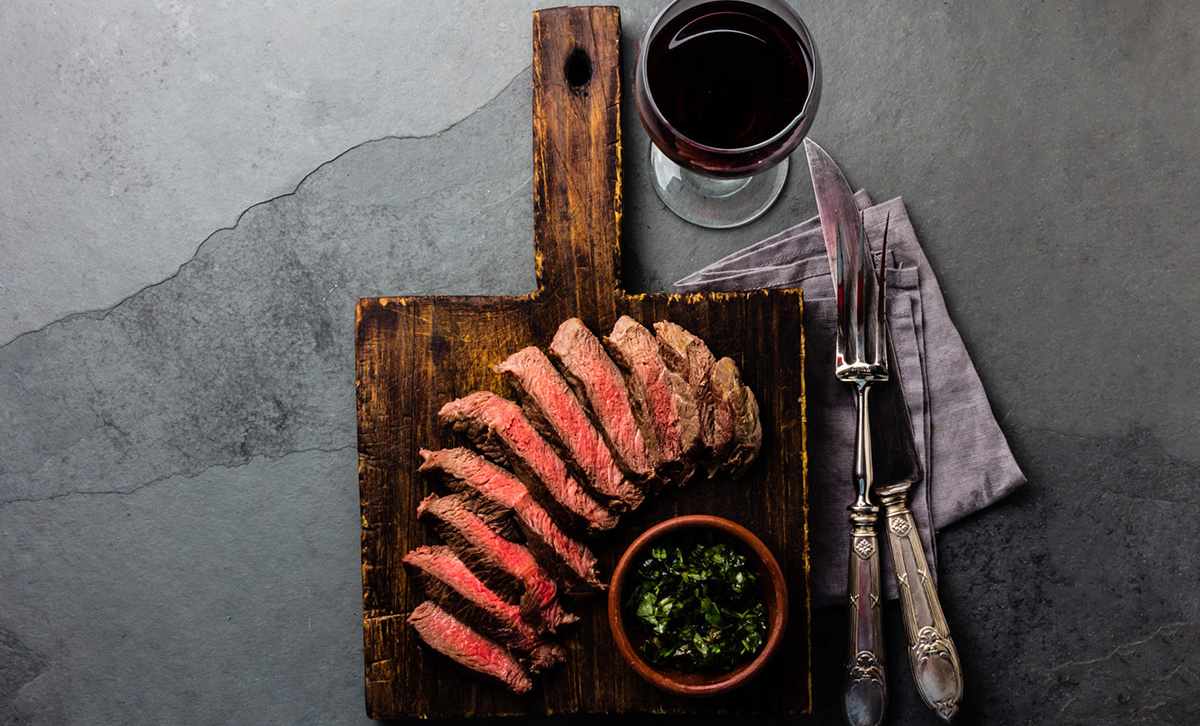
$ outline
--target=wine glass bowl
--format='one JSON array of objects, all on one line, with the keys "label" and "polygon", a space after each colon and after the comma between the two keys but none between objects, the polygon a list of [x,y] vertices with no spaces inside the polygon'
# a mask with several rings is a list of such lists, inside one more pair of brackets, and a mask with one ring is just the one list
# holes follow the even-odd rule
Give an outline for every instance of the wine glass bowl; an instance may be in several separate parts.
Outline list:
[{"label": "wine glass bowl", "polygon": [[787,156],[801,143],[812,123],[819,102],[821,83],[820,65],[810,33],[801,18],[783,0],[677,0],[665,8],[651,24],[641,44],[636,68],[635,101],[642,123],[651,139],[651,167],[656,190],[667,206],[684,219],[706,227],[733,227],[761,216],[776,198],[787,176]]}]

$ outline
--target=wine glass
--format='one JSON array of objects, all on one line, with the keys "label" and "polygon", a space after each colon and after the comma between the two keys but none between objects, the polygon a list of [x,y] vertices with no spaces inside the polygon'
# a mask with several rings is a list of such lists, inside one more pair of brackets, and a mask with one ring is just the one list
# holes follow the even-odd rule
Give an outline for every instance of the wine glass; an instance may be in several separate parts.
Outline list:
[{"label": "wine glass", "polygon": [[813,121],[821,90],[820,64],[809,31],[795,11],[783,0],[675,0],[655,18],[643,39],[637,60],[635,97],[639,115],[651,139],[650,156],[653,184],[660,198],[677,216],[705,228],[731,228],[747,223],[762,215],[779,196],[788,173],[788,155],[801,143]]}]

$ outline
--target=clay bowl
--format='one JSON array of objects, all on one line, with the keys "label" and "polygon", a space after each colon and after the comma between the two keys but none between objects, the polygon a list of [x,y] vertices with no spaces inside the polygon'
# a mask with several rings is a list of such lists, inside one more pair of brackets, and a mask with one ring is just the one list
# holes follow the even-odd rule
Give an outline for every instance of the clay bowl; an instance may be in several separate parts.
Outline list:
[{"label": "clay bowl", "polygon": [[[787,589],[783,574],[775,558],[761,540],[744,527],[728,519],[707,515],[689,515],[677,517],[658,523],[641,534],[622,554],[612,575],[608,596],[608,617],[614,640],[620,653],[639,676],[660,689],[684,696],[710,696],[735,689],[759,673],[780,645],[787,621],[788,601]],[[632,635],[625,627],[623,607],[627,592],[626,585],[642,555],[654,543],[689,529],[712,530],[741,545],[751,565],[757,566],[768,616],[768,631],[764,646],[754,659],[727,673],[700,674],[660,669],[643,660],[631,639]]]}]

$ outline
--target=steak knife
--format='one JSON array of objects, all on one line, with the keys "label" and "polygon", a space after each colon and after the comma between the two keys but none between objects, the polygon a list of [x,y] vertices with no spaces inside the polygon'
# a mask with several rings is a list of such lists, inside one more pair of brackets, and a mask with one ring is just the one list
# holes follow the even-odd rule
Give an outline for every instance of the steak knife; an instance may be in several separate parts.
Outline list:
[{"label": "steak knife", "polygon": [[877,491],[884,509],[884,521],[899,592],[908,645],[910,665],[917,690],[923,701],[943,719],[949,722],[958,710],[963,690],[963,681],[961,664],[944,615],[915,521],[907,505],[911,487],[922,478],[909,409],[904,399],[899,369],[895,373],[896,379],[891,385],[880,387],[873,401],[879,433],[875,441],[875,451]]},{"label": "steak knife", "polygon": [[836,163],[818,144],[806,138],[805,147],[835,289],[838,318],[834,367],[836,378],[853,386],[857,416],[853,478],[855,501],[850,505],[851,545],[848,569],[849,616],[849,641],[843,702],[846,719],[850,726],[879,726],[888,705],[881,622],[880,558],[876,526],[880,508],[872,502],[874,474],[869,395],[872,385],[888,380],[884,267],[876,274],[861,217],[852,192]]}]

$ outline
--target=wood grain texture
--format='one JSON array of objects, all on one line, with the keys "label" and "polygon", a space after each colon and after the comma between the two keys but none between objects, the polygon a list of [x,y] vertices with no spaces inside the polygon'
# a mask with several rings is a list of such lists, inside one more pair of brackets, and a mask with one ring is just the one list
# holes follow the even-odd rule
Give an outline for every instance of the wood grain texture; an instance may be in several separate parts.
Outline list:
[{"label": "wood grain texture", "polygon": [[[537,290],[522,297],[394,297],[360,299],[357,311],[356,351],[366,704],[372,718],[601,713],[793,715],[810,711],[809,603],[803,374],[802,302],[799,290],[677,295],[625,294],[620,285],[621,182],[619,12],[612,7],[577,7],[533,13],[534,243]],[[645,322],[670,319],[703,337],[718,355],[732,356],[760,401],[764,432],[763,455],[742,481],[709,480],[657,498],[624,520],[618,531],[593,543],[606,576],[624,547],[650,524],[681,513],[714,513],[734,519],[758,534],[777,556],[791,587],[790,623],[783,649],[757,681],[734,693],[701,701],[667,695],[642,682],[617,654],[608,629],[603,596],[567,602],[583,621],[563,639],[568,651],[567,665],[543,676],[533,694],[519,698],[425,650],[403,620],[422,597],[400,564],[405,551],[436,539],[415,518],[416,505],[431,489],[417,474],[418,447],[452,443],[436,426],[435,412],[446,401],[481,388],[510,393],[490,367],[526,344],[547,345],[561,320],[577,315],[597,332],[606,332],[621,313]]]}]

